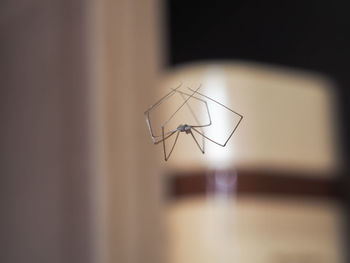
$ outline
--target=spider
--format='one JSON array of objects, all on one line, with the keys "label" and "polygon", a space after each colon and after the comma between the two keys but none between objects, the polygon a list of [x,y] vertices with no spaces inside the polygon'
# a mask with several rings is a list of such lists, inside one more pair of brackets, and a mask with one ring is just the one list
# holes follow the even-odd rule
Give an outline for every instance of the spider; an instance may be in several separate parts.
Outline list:
[{"label": "spider", "polygon": [[[145,111],[146,121],[153,143],[156,144],[162,143],[165,161],[167,161],[172,153],[179,137],[180,133],[190,134],[198,147],[203,154],[205,153],[205,139],[206,139],[224,148],[236,130],[243,118],[243,116],[217,101],[197,91],[201,88],[201,85],[195,90],[188,88],[191,93],[184,92],[179,90],[182,85],[182,83],[173,89]],[[203,128],[208,127],[212,125],[212,121],[207,101],[208,100],[226,109],[239,117],[238,121],[233,128],[227,139],[221,144],[213,139],[208,137],[203,130]],[[164,102],[170,98],[177,93],[182,97],[183,101],[181,104],[166,121],[161,124],[161,134],[156,135],[153,130],[151,124],[150,113]],[[180,123],[177,127],[168,131],[165,131],[168,123],[185,105],[188,107],[197,125],[187,124],[189,123],[184,124]],[[208,123],[200,125],[197,116],[188,102],[191,99],[196,100],[200,103],[204,103],[208,119]],[[165,141],[175,135],[175,139],[168,153],[167,152]],[[195,133],[201,136],[202,140],[202,147],[194,135]]]}]

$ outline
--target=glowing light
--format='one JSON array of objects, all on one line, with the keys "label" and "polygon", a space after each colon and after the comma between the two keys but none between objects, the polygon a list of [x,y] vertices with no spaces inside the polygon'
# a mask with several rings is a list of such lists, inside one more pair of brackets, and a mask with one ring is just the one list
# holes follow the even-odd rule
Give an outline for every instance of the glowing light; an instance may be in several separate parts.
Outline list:
[{"label": "glowing light", "polygon": [[[214,98],[219,101],[225,105],[228,105],[228,88],[226,80],[223,72],[219,68],[210,68],[204,78],[203,85],[205,88],[205,93],[212,98]],[[208,137],[215,138],[222,143],[227,137],[227,133],[231,128],[229,124],[230,122],[229,118],[230,114],[229,113],[225,114],[216,107],[212,107],[210,110],[211,117],[213,121],[212,128],[208,129],[207,133]],[[213,143],[207,141],[206,148],[206,157],[210,165],[217,167],[220,166],[220,167],[228,165],[230,159],[232,163],[232,147],[226,147],[224,148]]]}]

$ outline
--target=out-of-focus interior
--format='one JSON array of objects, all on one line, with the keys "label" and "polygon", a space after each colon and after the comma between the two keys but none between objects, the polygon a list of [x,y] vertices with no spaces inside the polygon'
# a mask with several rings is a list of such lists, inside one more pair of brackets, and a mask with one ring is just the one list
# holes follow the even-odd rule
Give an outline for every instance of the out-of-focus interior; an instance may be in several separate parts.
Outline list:
[{"label": "out-of-focus interior", "polygon": [[[187,262],[347,262],[349,256],[347,250],[349,229],[348,126],[349,107],[347,95],[350,82],[347,66],[350,57],[348,28],[350,24],[344,3],[315,1],[296,7],[291,3],[239,3],[179,1],[94,0],[86,1],[31,0],[26,2],[10,1],[3,3],[0,12],[1,125],[0,194],[1,213],[0,220],[0,262],[120,262],[182,263]],[[205,154],[201,153],[192,137],[185,133],[180,134],[170,158],[165,162],[162,145],[152,143],[144,114],[145,110],[180,83],[193,89],[201,85],[200,92],[244,116],[225,148],[205,139]],[[234,125],[231,112],[209,105],[212,123],[206,132],[207,137],[223,142]],[[154,118],[160,120],[154,129],[160,130],[162,123],[174,113],[174,105],[164,103]],[[177,112],[175,125],[186,124],[186,117]]]},{"label": "out-of-focus interior", "polygon": [[[166,211],[167,228],[169,239],[169,262],[231,262],[236,260],[240,262],[343,262],[342,251],[343,212],[337,198],[335,184],[341,165],[336,137],[335,106],[334,85],[330,80],[318,75],[307,72],[239,62],[219,63],[212,62],[208,64],[196,64],[180,68],[168,74],[161,87],[172,86],[180,79],[184,79],[190,83],[201,83],[203,92],[228,105],[244,115],[244,119],[228,145],[224,148],[209,142],[204,156],[190,139],[180,135],[172,156],[165,167],[171,201]],[[229,125],[232,114],[227,115],[220,113],[216,116],[215,107],[209,107],[214,130],[205,133],[217,137],[221,131],[225,138],[225,125]],[[170,111],[162,113],[167,116],[172,115]]]}]

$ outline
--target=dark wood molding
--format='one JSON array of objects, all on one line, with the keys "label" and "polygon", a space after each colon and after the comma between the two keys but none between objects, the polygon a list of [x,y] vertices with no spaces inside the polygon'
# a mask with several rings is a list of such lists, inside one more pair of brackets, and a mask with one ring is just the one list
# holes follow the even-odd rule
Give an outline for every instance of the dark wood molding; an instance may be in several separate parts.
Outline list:
[{"label": "dark wood molding", "polygon": [[[321,176],[314,174],[306,174],[294,172],[288,172],[266,171],[267,170],[257,171],[241,170],[237,171],[228,170],[214,171],[207,172],[203,171],[189,172],[172,172],[167,176],[168,192],[170,198],[175,198],[193,195],[210,194],[216,191],[220,193],[221,189],[229,194],[242,194],[263,195],[284,196],[313,197],[338,199],[340,196],[340,184],[336,176]],[[222,177],[220,184],[229,184],[234,184],[218,190],[216,177]]]}]

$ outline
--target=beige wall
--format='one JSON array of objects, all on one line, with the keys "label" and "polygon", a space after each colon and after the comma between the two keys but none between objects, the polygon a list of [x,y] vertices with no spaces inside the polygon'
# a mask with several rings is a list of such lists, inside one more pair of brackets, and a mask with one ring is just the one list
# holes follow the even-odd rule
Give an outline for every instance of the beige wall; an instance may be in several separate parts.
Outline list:
[{"label": "beige wall", "polygon": [[276,198],[264,196],[240,196],[236,198],[227,198],[219,195],[205,198],[200,197],[183,199],[170,204],[167,209],[166,223],[168,231],[168,263],[174,263],[231,262],[308,262],[341,263],[345,262],[342,224],[343,216],[341,207],[331,200],[319,199],[308,199],[285,197]]},{"label": "beige wall", "polygon": [[[207,153],[203,156],[190,138],[180,137],[168,165],[184,168],[203,167],[209,167],[216,168],[221,166],[238,167],[249,169],[273,169],[284,170],[321,175],[332,175],[340,166],[339,149],[337,131],[338,126],[333,82],[325,76],[311,72],[261,64],[257,64],[240,61],[225,62],[214,61],[206,63],[197,63],[181,66],[165,75],[159,93],[164,95],[169,87],[176,87],[181,79],[185,85],[194,87],[202,84],[201,92],[223,103],[244,116],[243,120],[235,133],[225,148],[207,142]],[[233,117],[228,114],[215,116],[215,108],[208,108],[212,111],[213,125],[206,130],[213,138],[223,130],[230,130],[234,125],[229,123]],[[227,123],[231,127],[222,127],[217,123]],[[165,116],[171,116],[170,110],[164,112]]]},{"label": "beige wall", "polygon": [[102,38],[103,69],[101,81],[103,86],[104,110],[103,116],[105,124],[103,137],[105,144],[105,151],[107,172],[106,183],[107,197],[106,222],[107,252],[108,262],[162,262],[160,206],[161,185],[160,174],[157,167],[158,160],[154,159],[154,148],[147,134],[147,129],[143,112],[154,98],[155,88],[160,73],[161,53],[160,19],[161,5],[157,0],[143,1],[130,1],[126,0],[110,1],[100,1],[102,11],[102,22],[100,26]]}]

